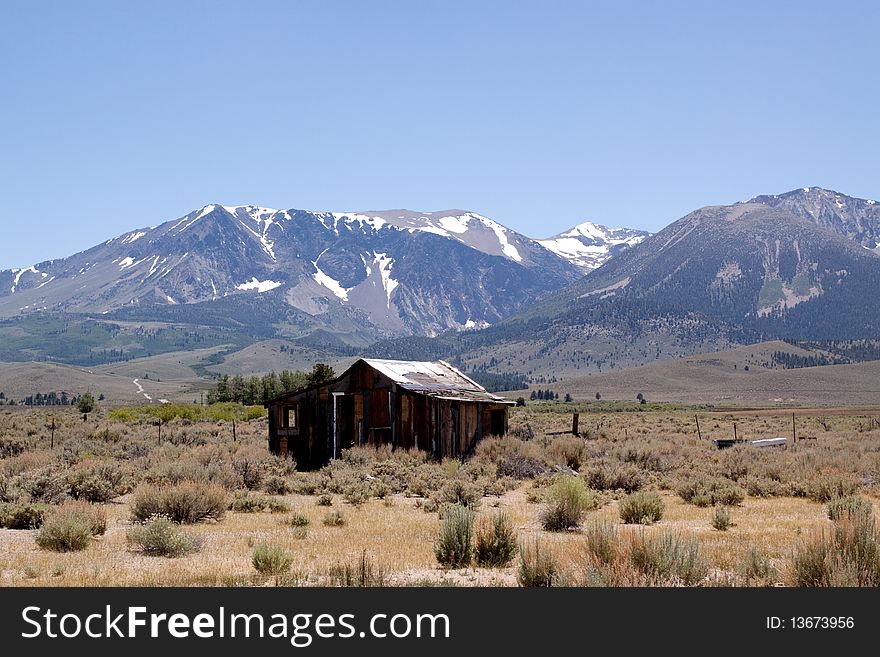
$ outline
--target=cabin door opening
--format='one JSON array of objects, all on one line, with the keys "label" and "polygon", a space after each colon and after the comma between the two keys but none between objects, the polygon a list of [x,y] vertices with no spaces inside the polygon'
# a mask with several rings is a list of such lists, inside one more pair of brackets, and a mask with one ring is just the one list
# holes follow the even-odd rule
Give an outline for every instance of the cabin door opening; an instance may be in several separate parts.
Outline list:
[{"label": "cabin door opening", "polygon": [[503,436],[505,432],[504,424],[505,416],[505,410],[492,410],[490,413],[490,434],[497,436]]},{"label": "cabin door opening", "polygon": [[333,393],[333,418],[334,426],[333,457],[337,459],[342,450],[349,449],[358,443],[357,428],[355,421],[355,409],[354,396],[350,394],[338,393]]}]

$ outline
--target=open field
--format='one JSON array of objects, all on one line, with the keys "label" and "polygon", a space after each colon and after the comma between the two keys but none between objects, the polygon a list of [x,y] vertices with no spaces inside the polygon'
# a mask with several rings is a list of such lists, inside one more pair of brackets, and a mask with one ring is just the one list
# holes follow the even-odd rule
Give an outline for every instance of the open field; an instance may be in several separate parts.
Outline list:
[{"label": "open field", "polygon": [[807,352],[781,342],[770,342],[679,359],[673,359],[630,369],[567,379],[550,387],[562,393],[568,392],[578,399],[593,399],[597,392],[608,400],[632,400],[640,392],[650,401],[752,405],[803,406],[880,405],[880,361],[793,369],[772,369],[767,366],[770,354],[777,350],[792,353]]},{"label": "open field", "polygon": [[[471,461],[432,463],[421,454],[357,449],[319,472],[301,473],[265,452],[266,420],[238,421],[236,442],[228,422],[177,419],[165,424],[160,445],[157,427],[144,410],[94,413],[86,423],[73,411],[56,413],[55,445],[50,447],[49,410],[12,408],[0,410],[0,509],[41,508],[49,514],[71,496],[97,500],[106,517],[106,533],[91,539],[85,550],[60,553],[36,547],[37,529],[0,529],[0,585],[261,585],[275,581],[256,573],[250,562],[255,546],[264,543],[280,546],[291,556],[291,567],[277,582],[289,585],[350,585],[360,563],[370,566],[363,583],[389,585],[517,585],[519,557],[503,568],[441,568],[433,552],[443,512],[456,500],[476,507],[477,523],[504,510],[511,521],[517,541],[527,545],[536,538],[553,553],[557,584],[597,584],[585,544],[598,522],[607,521],[624,539],[636,541],[669,535],[697,543],[704,570],[695,585],[795,585],[791,561],[797,547],[818,530],[831,531],[826,502],[837,496],[859,493],[877,509],[880,484],[880,409],[798,412],[797,435],[812,438],[781,449],[759,449],[743,445],[719,452],[708,439],[729,436],[736,421],[739,436],[751,439],[791,435],[791,416],[788,412],[698,410],[704,440],[697,439],[693,408],[607,404],[536,404],[514,410],[509,437],[483,441]],[[190,480],[220,489],[228,504],[243,499],[272,500],[277,512],[228,510],[219,518],[181,526],[201,546],[198,552],[176,558],[148,556],[127,541],[138,499],[150,484],[162,490]],[[581,480],[597,507],[586,512],[576,529],[546,531],[541,517],[560,478]],[[665,507],[660,521],[644,527],[621,524],[619,511],[628,494],[636,490],[659,493]],[[723,532],[712,527],[712,494],[723,500],[733,526]],[[611,583],[676,585],[678,580],[645,580],[643,575],[615,571]],[[570,427],[570,408],[580,406],[583,437],[550,434]],[[344,519],[340,526],[325,526],[324,518],[338,510]],[[744,565],[756,559],[768,567],[757,576]],[[289,523],[296,513],[304,517],[296,528]],[[687,489],[700,494],[685,499]]]}]

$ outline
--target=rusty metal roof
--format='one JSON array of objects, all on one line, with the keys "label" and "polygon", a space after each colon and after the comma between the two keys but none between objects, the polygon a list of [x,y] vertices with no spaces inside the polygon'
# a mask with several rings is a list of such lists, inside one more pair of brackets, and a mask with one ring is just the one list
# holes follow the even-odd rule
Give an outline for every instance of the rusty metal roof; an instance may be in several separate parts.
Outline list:
[{"label": "rusty metal roof", "polygon": [[504,403],[512,403],[488,392],[484,388],[448,363],[444,361],[407,361],[376,359],[362,359],[370,366],[383,374],[403,388],[420,394],[424,394],[442,399]]}]

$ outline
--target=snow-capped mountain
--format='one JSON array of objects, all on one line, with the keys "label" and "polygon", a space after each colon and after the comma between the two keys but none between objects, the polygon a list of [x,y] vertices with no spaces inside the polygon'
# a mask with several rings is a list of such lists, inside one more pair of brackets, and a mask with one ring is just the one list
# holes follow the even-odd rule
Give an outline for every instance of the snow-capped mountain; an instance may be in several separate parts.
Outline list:
[{"label": "snow-capped mountain", "polygon": [[650,236],[649,232],[626,228],[611,228],[589,222],[584,222],[567,231],[546,239],[538,240],[541,245],[580,268],[584,274],[597,268],[614,255]]},{"label": "snow-capped mountain", "polygon": [[579,268],[535,241],[521,235],[482,215],[462,210],[422,213],[400,210],[373,212],[315,212],[210,204],[173,221],[127,233],[71,257],[0,272],[0,317],[9,317],[42,309],[103,314],[133,307],[164,307],[186,304],[209,305],[237,295],[257,296],[262,307],[278,308],[279,324],[294,311],[303,330],[319,327],[335,332],[344,322],[379,335],[429,335],[451,328],[483,327],[495,323],[538,298],[579,278]]}]

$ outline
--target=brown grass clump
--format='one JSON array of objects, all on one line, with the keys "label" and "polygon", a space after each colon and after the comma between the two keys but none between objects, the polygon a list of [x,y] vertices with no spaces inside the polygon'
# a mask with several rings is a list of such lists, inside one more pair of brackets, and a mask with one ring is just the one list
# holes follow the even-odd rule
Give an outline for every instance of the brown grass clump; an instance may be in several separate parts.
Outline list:
[{"label": "brown grass clump", "polygon": [[165,516],[175,523],[194,523],[209,519],[218,520],[223,517],[227,508],[227,495],[219,486],[198,482],[183,482],[162,488],[145,484],[135,491],[131,506],[132,519],[143,522],[153,516]]},{"label": "brown grass clump", "polygon": [[99,507],[80,502],[72,502],[61,506],[49,513],[35,536],[36,543],[41,549],[59,552],[69,552],[83,550],[89,545],[92,536],[102,535],[106,530],[106,516],[103,510]]}]

